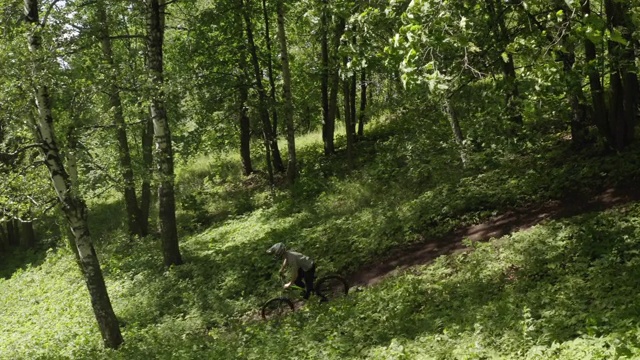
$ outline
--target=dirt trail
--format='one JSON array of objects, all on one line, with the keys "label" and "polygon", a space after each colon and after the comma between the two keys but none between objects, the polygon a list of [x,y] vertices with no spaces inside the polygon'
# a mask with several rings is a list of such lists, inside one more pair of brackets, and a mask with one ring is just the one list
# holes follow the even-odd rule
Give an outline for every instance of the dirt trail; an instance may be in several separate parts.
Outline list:
[{"label": "dirt trail", "polygon": [[640,189],[633,187],[623,187],[619,188],[610,188],[594,196],[585,195],[568,197],[562,200],[549,202],[539,205],[515,210],[493,217],[482,223],[461,228],[437,239],[433,239],[392,252],[387,258],[366,266],[349,276],[350,285],[365,286],[375,284],[388,276],[396,274],[413,266],[431,262],[440,255],[453,253],[468,249],[462,242],[466,237],[474,241],[484,241],[529,228],[545,220],[565,218],[588,212],[599,211],[640,200]]}]

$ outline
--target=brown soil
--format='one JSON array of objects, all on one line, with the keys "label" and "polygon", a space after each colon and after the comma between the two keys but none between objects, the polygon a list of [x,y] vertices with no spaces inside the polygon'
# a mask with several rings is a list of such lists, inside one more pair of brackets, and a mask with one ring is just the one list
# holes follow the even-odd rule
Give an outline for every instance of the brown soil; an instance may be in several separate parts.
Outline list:
[{"label": "brown soil", "polygon": [[374,284],[389,276],[394,275],[413,266],[429,263],[441,255],[463,251],[469,249],[462,243],[463,239],[469,239],[473,241],[484,241],[529,228],[546,220],[564,218],[595,211],[600,211],[640,200],[640,189],[633,187],[622,187],[618,188],[610,188],[596,195],[574,195],[561,200],[548,202],[540,205],[513,210],[491,218],[482,223],[464,227],[437,239],[430,239],[394,252],[385,259],[381,259],[359,270],[349,276],[351,286],[365,286]]}]

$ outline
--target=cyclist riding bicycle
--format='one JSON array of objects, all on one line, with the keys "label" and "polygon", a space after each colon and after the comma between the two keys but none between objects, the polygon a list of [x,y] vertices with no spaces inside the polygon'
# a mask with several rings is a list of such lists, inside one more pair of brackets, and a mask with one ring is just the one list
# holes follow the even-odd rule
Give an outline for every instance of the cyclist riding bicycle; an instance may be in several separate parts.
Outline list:
[{"label": "cyclist riding bicycle", "polygon": [[282,265],[279,271],[280,274],[284,274],[288,267],[290,274],[290,281],[284,285],[285,290],[293,284],[305,289],[304,299],[308,299],[311,293],[314,292],[315,264],[313,260],[307,256],[295,251],[287,250],[285,244],[281,243],[276,243],[267,250],[267,253],[274,255],[278,259],[283,259]]}]

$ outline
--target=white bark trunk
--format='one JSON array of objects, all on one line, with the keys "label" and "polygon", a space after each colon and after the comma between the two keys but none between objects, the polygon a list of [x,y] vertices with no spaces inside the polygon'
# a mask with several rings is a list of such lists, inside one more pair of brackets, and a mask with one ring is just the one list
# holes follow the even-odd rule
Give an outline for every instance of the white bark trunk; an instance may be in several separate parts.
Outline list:
[{"label": "white bark trunk", "polygon": [[[79,256],[79,262],[90,295],[94,313],[100,329],[105,346],[109,348],[117,348],[123,341],[117,320],[112,308],[98,260],[93,248],[88,227],[87,214],[87,208],[82,199],[71,192],[71,181],[68,174],[65,170],[60,152],[55,140],[51,101],[47,87],[41,84],[37,84],[34,93],[35,100],[38,111],[38,118],[33,121],[36,139],[40,146],[45,164],[49,171],[53,185],[62,206],[62,210],[73,233]],[[25,0],[25,18],[28,24],[32,25],[29,41],[29,47],[33,54],[39,52],[41,40],[35,27],[40,26],[38,16],[38,0]],[[33,79],[40,79],[43,74],[38,61],[34,61],[33,70]]]},{"label": "white bark trunk", "polygon": [[285,120],[287,131],[288,151],[289,155],[287,173],[290,184],[294,182],[297,175],[297,165],[295,139],[295,131],[293,113],[293,101],[291,87],[291,76],[287,43],[285,28],[284,11],[284,5],[282,0],[278,0],[277,7],[277,17],[278,29],[277,34],[280,45],[282,67],[283,85],[283,89],[285,104]]}]

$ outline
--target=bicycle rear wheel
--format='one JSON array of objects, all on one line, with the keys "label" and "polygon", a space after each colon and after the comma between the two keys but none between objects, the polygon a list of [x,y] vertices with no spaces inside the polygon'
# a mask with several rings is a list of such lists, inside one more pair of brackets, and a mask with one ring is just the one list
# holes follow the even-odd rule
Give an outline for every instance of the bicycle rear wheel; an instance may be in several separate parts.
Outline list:
[{"label": "bicycle rear wheel", "polygon": [[338,275],[329,275],[319,279],[316,284],[316,292],[323,300],[327,301],[346,296],[348,294],[349,286],[346,280],[342,277]]},{"label": "bicycle rear wheel", "polygon": [[294,304],[287,298],[282,297],[280,298],[275,298],[268,301],[262,306],[261,310],[261,314],[264,319],[268,319],[280,317],[294,311]]}]

